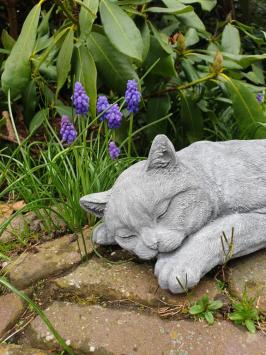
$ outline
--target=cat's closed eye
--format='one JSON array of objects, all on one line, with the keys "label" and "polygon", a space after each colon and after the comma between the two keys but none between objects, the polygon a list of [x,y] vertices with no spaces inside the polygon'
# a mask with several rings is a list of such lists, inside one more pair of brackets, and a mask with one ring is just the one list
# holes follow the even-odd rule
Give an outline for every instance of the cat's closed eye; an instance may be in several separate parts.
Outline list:
[{"label": "cat's closed eye", "polygon": [[117,237],[121,240],[125,241],[125,240],[127,241],[132,240],[138,237],[135,235],[118,235],[115,237]]},{"label": "cat's closed eye", "polygon": [[162,205],[158,214],[157,219],[156,217],[157,222],[160,222],[167,214],[169,208],[170,202],[171,204],[171,199],[164,201],[163,205]]}]

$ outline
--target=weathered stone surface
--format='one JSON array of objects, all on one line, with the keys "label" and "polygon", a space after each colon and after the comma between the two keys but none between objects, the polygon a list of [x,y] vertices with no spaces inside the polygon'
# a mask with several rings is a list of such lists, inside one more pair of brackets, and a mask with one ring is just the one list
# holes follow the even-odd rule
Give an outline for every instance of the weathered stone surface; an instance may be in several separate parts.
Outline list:
[{"label": "weathered stone surface", "polygon": [[56,353],[54,352],[32,348],[26,346],[22,346],[13,344],[0,344],[0,355],[52,355]]},{"label": "weathered stone surface", "polygon": [[258,305],[261,310],[266,311],[266,249],[260,251],[245,257],[236,260],[231,262],[230,266],[229,283],[229,288],[232,294],[241,299],[243,291],[246,287],[247,292],[250,297],[254,297],[258,298]]},{"label": "weathered stone surface", "polygon": [[[13,285],[20,289],[26,288],[35,282],[41,279],[46,278],[52,275],[61,273],[63,271],[67,270],[80,263],[81,259],[77,243],[73,238],[73,235],[67,235],[61,238],[47,242],[35,247],[33,252],[29,251],[24,253],[7,265],[5,269],[10,280]],[[92,253],[93,250],[91,242],[88,236],[90,232],[87,230],[84,234],[86,241],[88,253]],[[79,244],[84,256],[84,250],[80,236],[79,239]]]},{"label": "weathered stone surface", "polygon": [[[129,262],[122,264],[108,264],[106,260],[93,257],[91,260],[81,265],[71,273],[63,277],[54,280],[53,283],[63,291],[69,294],[74,294],[82,297],[86,297],[92,294],[103,299],[122,300],[126,299],[148,305],[164,305],[160,300],[171,304],[177,304],[184,303],[187,299],[187,295],[174,295],[167,291],[158,288],[158,284],[157,280],[153,274],[153,265],[146,263],[141,264],[133,262]],[[196,300],[207,293],[211,299],[218,293],[214,280],[204,278],[200,283],[191,293],[191,299]]]},{"label": "weathered stone surface", "polygon": [[14,326],[17,320],[23,312],[25,308],[25,306],[21,300],[20,298],[13,294],[7,294],[0,297],[0,338],[4,335],[6,331],[7,331]]},{"label": "weathered stone surface", "polygon": [[[194,355],[202,354],[229,355],[265,355],[266,337],[259,333],[252,335],[227,321],[215,322],[214,326],[209,326],[202,322],[185,320],[175,321],[166,321],[154,316],[116,309],[103,308],[99,306],[81,306],[76,304],[56,302],[46,310],[47,316],[61,335],[75,350],[75,354],[85,353],[106,354],[164,354],[175,355],[179,354]],[[59,346],[38,316],[27,329],[20,342],[33,346],[51,348]]]},{"label": "weathered stone surface", "polygon": [[[41,209],[38,215],[34,212],[31,211],[25,214],[20,214],[13,218],[9,224],[5,229],[0,236],[0,241],[7,242],[29,234],[29,233],[33,233],[43,231],[45,231],[45,227],[43,222],[41,219],[41,215],[43,219],[51,218],[50,222],[55,224],[56,226],[60,226],[63,230],[66,226],[65,222],[54,212],[50,212],[49,216],[48,218],[46,213]],[[6,218],[0,217],[0,224],[6,221],[6,219],[11,216],[7,214]]]},{"label": "weathered stone surface", "polygon": [[35,232],[40,230],[41,228],[41,223],[38,219],[36,215],[30,212],[25,215],[19,215],[13,218],[9,225],[7,227],[3,232],[0,237],[0,241],[7,242],[15,239],[29,234],[29,232]]}]

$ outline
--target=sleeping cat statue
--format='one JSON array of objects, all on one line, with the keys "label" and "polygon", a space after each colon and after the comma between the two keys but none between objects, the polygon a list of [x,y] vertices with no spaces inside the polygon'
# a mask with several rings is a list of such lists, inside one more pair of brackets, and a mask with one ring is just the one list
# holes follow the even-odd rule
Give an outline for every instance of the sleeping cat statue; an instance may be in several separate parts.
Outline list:
[{"label": "sleeping cat statue", "polygon": [[118,244],[123,248],[135,254],[142,259],[157,258],[155,274],[161,287],[175,293],[184,292],[184,285],[190,288],[196,285],[205,274],[217,265],[222,264],[228,250],[223,249],[221,241],[223,231],[229,240],[234,227],[234,239],[231,254],[233,258],[245,255],[266,247],[266,140],[214,142],[205,141],[197,142],[176,153],[172,144],[166,136],[159,135],[154,138],[147,160],[136,163],[123,172],[109,191],[91,194],[81,198],[80,203],[83,208],[99,217],[103,217],[103,223],[94,228],[93,239],[98,244]]}]

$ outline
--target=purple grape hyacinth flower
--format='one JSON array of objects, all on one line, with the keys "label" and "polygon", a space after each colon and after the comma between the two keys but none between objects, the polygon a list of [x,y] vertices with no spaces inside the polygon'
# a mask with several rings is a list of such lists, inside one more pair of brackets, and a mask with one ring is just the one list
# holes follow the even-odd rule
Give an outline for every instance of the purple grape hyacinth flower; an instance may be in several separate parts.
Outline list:
[{"label": "purple grape hyacinth flower", "polygon": [[76,110],[76,113],[80,115],[85,115],[88,113],[89,109],[89,98],[84,88],[80,82],[76,82],[74,88],[74,93],[72,97],[72,101],[74,106]]},{"label": "purple grape hyacinth flower", "polygon": [[[100,114],[104,111],[109,107],[109,103],[107,98],[105,97],[107,96],[99,96],[97,102],[97,112],[98,116]],[[101,121],[105,120],[106,119],[107,111],[105,113],[101,115],[100,120]]]},{"label": "purple grape hyacinth flower", "polygon": [[260,93],[256,95],[256,98],[259,103],[262,103],[264,101],[264,97],[263,93]]},{"label": "purple grape hyacinth flower", "polygon": [[61,120],[61,127],[60,132],[62,139],[63,144],[64,142],[68,144],[68,145],[72,143],[76,138],[77,136],[77,132],[72,122],[71,123],[69,117],[64,115]]},{"label": "purple grape hyacinth flower", "polygon": [[109,154],[112,160],[114,160],[118,157],[120,153],[120,149],[116,146],[115,142],[111,141],[109,144]]},{"label": "purple grape hyacinth flower", "polygon": [[122,115],[119,108],[118,104],[115,104],[111,106],[110,107],[106,113],[106,118],[108,122],[108,127],[112,129],[121,127],[120,126],[122,121]]},{"label": "purple grape hyacinth flower", "polygon": [[139,108],[139,104],[141,100],[141,93],[139,92],[138,85],[136,81],[137,80],[128,80],[127,84],[127,88],[125,94],[125,100],[127,104],[127,108],[129,112],[134,113],[138,112]]}]

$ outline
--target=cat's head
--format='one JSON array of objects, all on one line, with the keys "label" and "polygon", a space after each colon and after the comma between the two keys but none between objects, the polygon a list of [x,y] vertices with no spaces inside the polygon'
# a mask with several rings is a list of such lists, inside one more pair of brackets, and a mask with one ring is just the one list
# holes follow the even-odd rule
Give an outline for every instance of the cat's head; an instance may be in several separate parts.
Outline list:
[{"label": "cat's head", "polygon": [[172,144],[166,136],[160,135],[153,140],[148,159],[137,163],[127,169],[119,176],[111,190],[82,197],[80,203],[83,208],[99,217],[103,218],[107,233],[109,233],[121,247],[134,253],[143,259],[151,259],[160,253],[173,251],[180,245],[185,237],[199,229],[209,217],[211,212],[209,197],[197,183],[198,180],[179,159]]}]

